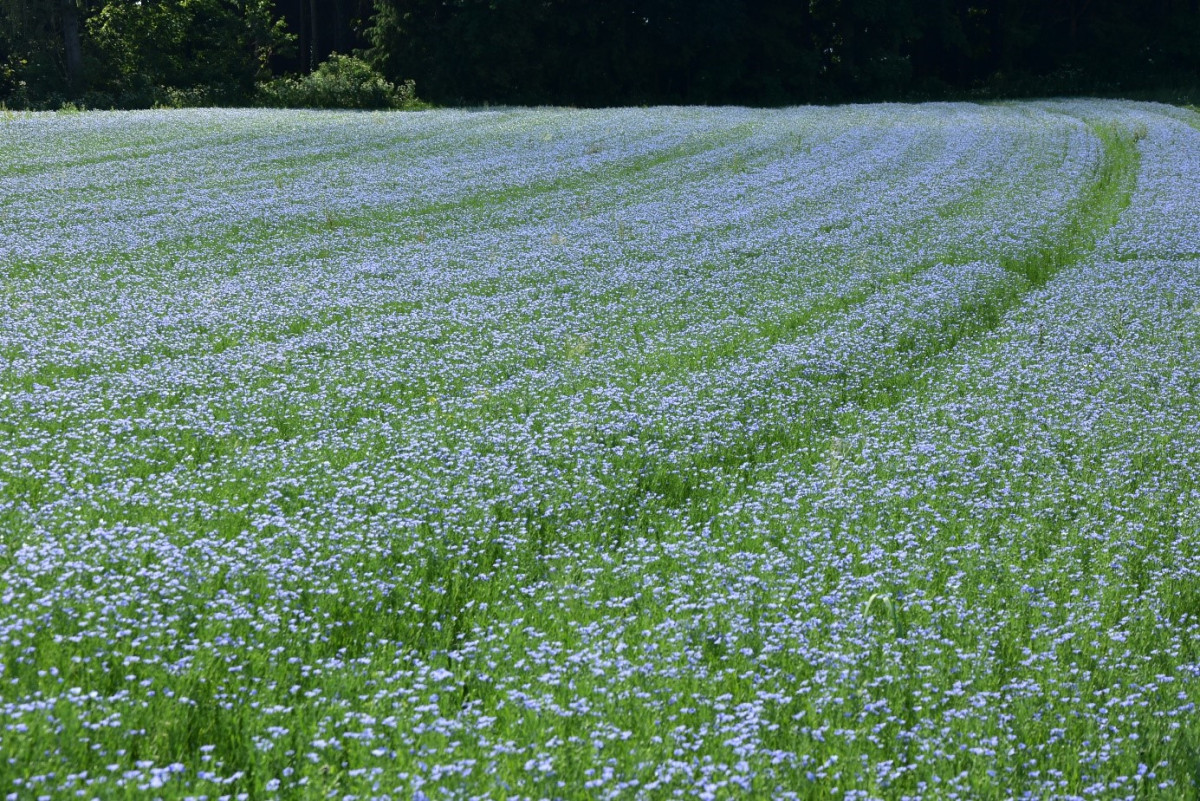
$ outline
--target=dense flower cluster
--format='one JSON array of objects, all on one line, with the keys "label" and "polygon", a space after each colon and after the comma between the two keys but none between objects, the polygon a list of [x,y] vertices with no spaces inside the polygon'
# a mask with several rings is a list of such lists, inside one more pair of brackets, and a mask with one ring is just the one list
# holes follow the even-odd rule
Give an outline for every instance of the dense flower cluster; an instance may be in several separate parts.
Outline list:
[{"label": "dense flower cluster", "polygon": [[28,116],[2,126],[7,162],[0,179],[0,672],[0,793],[16,797],[661,798],[1115,798],[1194,794],[1200,687],[1200,458],[1200,116],[1150,105],[1063,101],[1057,104],[884,106],[781,110],[699,109],[437,111],[403,114],[201,111]]}]

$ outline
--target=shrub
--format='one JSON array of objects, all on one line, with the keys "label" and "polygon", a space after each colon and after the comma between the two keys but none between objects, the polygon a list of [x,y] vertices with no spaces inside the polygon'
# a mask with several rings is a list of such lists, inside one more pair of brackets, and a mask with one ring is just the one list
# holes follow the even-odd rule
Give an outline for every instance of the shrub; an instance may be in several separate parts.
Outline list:
[{"label": "shrub", "polygon": [[344,109],[376,109],[413,107],[417,102],[414,81],[408,80],[398,86],[388,81],[363,60],[356,57],[334,53],[312,73],[301,77],[281,77],[258,85],[259,103],[274,107],[336,108]]}]

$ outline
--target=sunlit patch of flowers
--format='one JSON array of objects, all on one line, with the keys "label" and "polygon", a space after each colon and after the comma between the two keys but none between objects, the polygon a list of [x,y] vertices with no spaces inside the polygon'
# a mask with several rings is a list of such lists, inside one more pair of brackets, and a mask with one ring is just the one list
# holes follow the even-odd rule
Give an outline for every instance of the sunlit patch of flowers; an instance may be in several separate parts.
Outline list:
[{"label": "sunlit patch of flowers", "polygon": [[697,798],[1117,798],[1195,795],[1200,658],[1200,315],[1200,117],[1147,104],[1064,103],[777,110],[699,109],[437,111],[396,114],[206,111],[31,116],[9,123],[0,188],[0,611],[0,792],[18,797]]}]

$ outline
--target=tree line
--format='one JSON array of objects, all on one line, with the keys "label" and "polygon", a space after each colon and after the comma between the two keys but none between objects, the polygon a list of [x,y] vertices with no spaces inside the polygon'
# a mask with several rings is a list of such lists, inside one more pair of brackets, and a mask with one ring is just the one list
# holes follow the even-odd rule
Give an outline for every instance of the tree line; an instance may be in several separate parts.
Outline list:
[{"label": "tree line", "polygon": [[[1137,94],[1166,89],[1195,95],[1200,71],[1200,0],[615,0],[0,0],[0,100],[11,106],[49,107],[69,101],[96,107],[254,103],[267,96],[304,98],[303,93],[263,93],[279,76],[321,75],[332,54],[354,54],[355,81],[370,73],[397,84],[412,78],[422,99],[439,104],[556,104],[586,106],[678,103],[775,105],[805,103],[1069,94]],[[328,80],[345,80],[347,59]]]}]

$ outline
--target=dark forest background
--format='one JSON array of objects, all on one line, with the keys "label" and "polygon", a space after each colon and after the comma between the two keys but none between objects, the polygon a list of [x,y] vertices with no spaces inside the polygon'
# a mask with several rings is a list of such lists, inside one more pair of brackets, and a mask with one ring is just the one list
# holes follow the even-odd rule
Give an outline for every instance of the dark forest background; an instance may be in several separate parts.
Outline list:
[{"label": "dark forest background", "polygon": [[154,105],[394,105],[404,81],[414,79],[418,96],[435,104],[551,104],[585,106],[645,104],[726,104],[771,105],[857,101],[1086,94],[1195,100],[1200,82],[1200,0],[584,0],[0,0],[0,100],[10,107],[142,107]]}]

